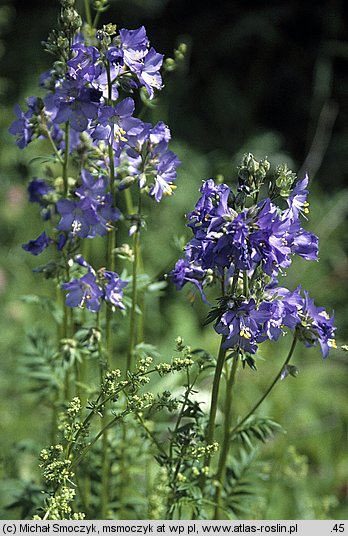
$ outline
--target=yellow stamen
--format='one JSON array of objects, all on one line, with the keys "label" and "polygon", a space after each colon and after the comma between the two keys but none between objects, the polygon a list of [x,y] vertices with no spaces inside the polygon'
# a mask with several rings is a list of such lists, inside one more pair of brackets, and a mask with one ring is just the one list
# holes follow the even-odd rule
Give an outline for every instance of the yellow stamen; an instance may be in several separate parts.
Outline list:
[{"label": "yellow stamen", "polygon": [[248,340],[251,338],[251,333],[249,328],[247,327],[243,327],[240,331],[239,335],[244,338]]},{"label": "yellow stamen", "polygon": [[172,183],[167,183],[167,187],[164,189],[163,194],[164,195],[168,195],[168,196],[172,195],[174,190],[178,187]]},{"label": "yellow stamen", "polygon": [[127,140],[127,138],[125,136],[126,132],[123,128],[119,127],[118,126],[114,134],[114,139],[117,143],[120,140],[126,142]]},{"label": "yellow stamen", "polygon": [[328,339],[328,343],[329,347],[336,349],[337,349],[337,344],[335,339]]}]

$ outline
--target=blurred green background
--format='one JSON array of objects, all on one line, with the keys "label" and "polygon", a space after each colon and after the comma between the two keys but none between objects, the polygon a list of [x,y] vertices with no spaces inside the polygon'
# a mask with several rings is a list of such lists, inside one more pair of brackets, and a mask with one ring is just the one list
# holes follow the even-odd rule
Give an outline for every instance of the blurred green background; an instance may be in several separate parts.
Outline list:
[{"label": "blurred green background", "polygon": [[[168,57],[181,41],[188,45],[187,58],[176,72],[166,76],[160,101],[146,119],[166,121],[172,130],[172,148],[182,160],[175,195],[157,205],[148,201],[148,229],[143,238],[143,252],[146,269],[152,275],[165,272],[180,254],[179,243],[190,236],[185,226],[185,213],[192,209],[202,180],[220,175],[233,185],[237,163],[245,151],[262,158],[267,155],[273,166],[285,160],[301,177],[306,170],[310,176],[310,218],[305,227],[320,237],[320,263],[297,260],[288,273],[287,284],[291,289],[301,283],[318,304],[335,311],[338,346],[346,344],[348,336],[347,290],[348,120],[348,4],[339,0],[315,3],[295,1],[218,1],[206,3],[181,0],[110,0],[110,9],[102,19],[103,23],[112,22],[129,29],[145,24],[152,45]],[[0,93],[1,103],[0,126],[0,298],[0,429],[0,517],[7,518],[18,516],[18,510],[7,509],[28,482],[38,482],[37,455],[41,447],[47,445],[47,410],[39,405],[22,367],[28,334],[39,328],[50,330],[49,319],[35,306],[23,303],[21,296],[28,294],[53,295],[50,283],[31,270],[42,261],[25,254],[20,245],[41,233],[42,223],[34,207],[27,204],[26,182],[41,173],[39,167],[30,160],[40,152],[40,144],[30,146],[22,153],[6,130],[14,119],[13,105],[36,93],[39,74],[50,67],[51,57],[43,51],[41,43],[56,24],[59,3],[53,0],[20,2],[3,0],[0,7]],[[348,519],[348,356],[339,348],[324,362],[319,350],[298,347],[294,361],[300,370],[298,379],[290,378],[277,387],[260,412],[279,421],[287,431],[262,448],[259,457],[264,483],[252,514],[254,518],[275,519]],[[169,285],[162,295],[147,300],[146,341],[159,347],[164,356],[171,357],[175,336],[180,335],[193,347],[203,347],[215,354],[218,341],[210,326],[202,326],[208,309],[197,300],[191,305],[185,290],[179,294]],[[262,393],[280,366],[290,341],[282,340],[280,344],[263,346],[257,372],[241,371],[238,379],[237,414],[242,415]]]}]

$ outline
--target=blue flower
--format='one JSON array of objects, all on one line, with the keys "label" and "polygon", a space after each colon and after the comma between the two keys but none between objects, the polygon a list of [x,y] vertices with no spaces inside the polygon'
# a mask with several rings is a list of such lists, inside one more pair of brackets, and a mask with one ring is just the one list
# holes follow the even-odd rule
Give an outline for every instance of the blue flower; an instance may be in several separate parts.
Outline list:
[{"label": "blue flower", "polygon": [[330,317],[324,308],[315,306],[314,302],[305,290],[302,296],[300,287],[292,292],[285,288],[273,288],[269,293],[273,300],[271,304],[280,303],[279,307],[283,307],[282,323],[294,331],[296,330],[297,337],[307,346],[314,346],[319,342],[324,359],[328,356],[330,348],[336,348],[335,336],[334,317]]},{"label": "blue flower", "polygon": [[143,57],[147,54],[149,43],[146,33],[145,27],[142,26],[137,29],[133,30],[121,29],[119,33],[120,35],[121,46],[123,53],[124,63],[131,69],[138,66]]},{"label": "blue flower", "polygon": [[103,295],[103,291],[97,284],[95,275],[91,270],[89,272],[78,279],[74,279],[67,283],[62,284],[62,289],[67,290],[66,305],[70,307],[78,307],[82,308],[86,306],[86,308],[93,312],[98,312],[100,308],[100,301]]},{"label": "blue flower", "polygon": [[102,68],[101,64],[96,63],[100,57],[100,54],[97,48],[93,46],[87,46],[83,43],[79,42],[72,45],[71,49],[74,54],[73,58],[66,63],[69,68],[69,75],[75,78],[82,78],[88,81],[92,81],[100,75]]},{"label": "blue flower", "polygon": [[123,66],[124,62],[124,51],[120,48],[116,46],[110,46],[106,52],[105,56],[110,63],[118,65]]},{"label": "blue flower", "polygon": [[288,328],[293,331],[300,322],[299,309],[299,303],[302,302],[302,298],[300,294],[300,288],[292,292],[285,288],[281,288],[273,287],[272,289],[268,289],[269,302],[264,302],[260,305],[260,309],[266,308],[266,303],[271,316],[266,321],[264,327],[268,338],[273,341],[277,341],[281,335],[285,333],[285,328]]},{"label": "blue flower", "polygon": [[300,337],[306,346],[312,346],[319,342],[324,359],[329,355],[330,348],[336,348],[334,320],[334,316],[330,317],[324,308],[315,306],[314,301],[309,297],[308,293],[304,290],[304,297],[300,311],[301,315],[301,326],[298,331]]},{"label": "blue flower", "polygon": [[112,206],[112,198],[111,194],[106,194],[104,201],[97,206],[95,210],[95,214],[97,218],[97,222],[91,224],[91,228],[88,236],[91,238],[97,234],[100,236],[104,236],[105,234],[113,229],[113,222],[120,220],[121,213],[119,209]]},{"label": "blue flower", "polygon": [[132,117],[135,105],[133,100],[129,97],[118,103],[115,107],[107,106],[101,107],[98,117],[98,124],[92,133],[92,138],[95,140],[106,140],[111,144],[118,154],[128,140],[128,131],[129,131],[140,126],[141,122],[139,119]]},{"label": "blue flower", "polygon": [[200,189],[201,195],[195,206],[195,210],[188,214],[188,227],[190,227],[194,233],[203,228],[208,228],[216,225],[216,217],[222,224],[224,216],[233,214],[237,214],[228,207],[228,199],[231,192],[230,188],[224,184],[216,185],[212,178],[206,181],[205,181]]},{"label": "blue flower", "polygon": [[161,200],[163,195],[172,195],[174,190],[176,187],[173,183],[177,175],[176,168],[180,165],[180,161],[172,151],[168,150],[166,142],[161,142],[152,153],[154,168],[154,184],[149,193],[153,196],[158,203]]},{"label": "blue flower", "polygon": [[287,201],[289,209],[285,212],[293,219],[298,219],[300,213],[304,216],[309,213],[309,205],[307,201],[308,192],[307,188],[309,180],[306,174],[303,180],[297,181],[294,188],[289,196]]},{"label": "blue flower", "polygon": [[291,251],[307,260],[318,260],[318,244],[319,240],[317,236],[312,233],[306,231],[300,228],[294,236],[291,246]]},{"label": "blue flower", "polygon": [[109,302],[120,309],[126,309],[122,302],[123,294],[123,290],[128,284],[128,282],[121,279],[117,273],[109,271],[104,271],[103,274],[107,282],[105,286],[105,300]]},{"label": "blue flower", "polygon": [[44,179],[35,178],[30,181],[27,189],[29,196],[29,202],[42,204],[43,199],[41,198],[54,190]]},{"label": "blue flower", "polygon": [[96,118],[98,111],[98,106],[103,92],[96,89],[87,87],[83,80],[66,79],[61,82],[53,93],[48,94],[45,99],[45,106],[47,111],[51,114],[53,122],[59,124],[69,121],[73,129],[81,133],[86,130],[91,120]]},{"label": "blue flower", "polygon": [[39,99],[35,97],[30,97],[26,99],[26,103],[29,109],[25,112],[22,111],[19,105],[16,104],[15,111],[17,118],[12,124],[9,128],[10,133],[16,136],[16,143],[18,147],[22,149],[28,145],[32,140],[34,133],[33,125],[31,121],[33,117],[37,116],[40,112],[41,106]]},{"label": "blue flower", "polygon": [[77,189],[75,193],[81,200],[87,198],[96,206],[100,205],[104,202],[107,192],[108,183],[108,179],[106,176],[102,175],[97,178],[94,177],[91,173],[86,170],[81,170],[81,186]]},{"label": "blue flower", "polygon": [[149,96],[152,100],[154,93],[154,88],[159,90],[163,87],[162,84],[162,78],[160,72],[159,72],[163,62],[163,55],[156,52],[154,48],[151,48],[145,57],[139,69],[137,69],[137,73],[138,79],[143,86],[147,89]]},{"label": "blue flower", "polygon": [[99,221],[95,208],[88,197],[77,202],[72,200],[64,199],[59,200],[56,205],[58,212],[61,216],[61,218],[57,226],[57,230],[69,231],[72,236],[77,236],[81,238],[86,238],[89,234],[91,227],[97,225]]},{"label": "blue flower", "polygon": [[223,347],[236,349],[253,354],[255,354],[258,348],[257,344],[262,342],[267,339],[267,335],[265,335],[264,322],[269,319],[271,314],[269,306],[257,309],[254,298],[248,301],[244,301],[240,303],[231,301],[228,305],[228,309],[221,317],[214,326],[215,331],[224,337]]},{"label": "blue flower", "polygon": [[202,287],[203,281],[206,274],[202,268],[198,267],[184,259],[179,259],[176,264],[174,269],[170,273],[170,277],[172,281],[176,286],[176,290],[181,290],[186,283],[191,283],[196,286],[200,293],[203,300],[207,303],[209,303],[207,300]]},{"label": "blue flower", "polygon": [[33,240],[31,240],[25,244],[22,245],[22,248],[33,255],[38,255],[42,253],[49,245],[51,241],[49,237],[47,236],[45,232],[43,232],[37,239]]}]

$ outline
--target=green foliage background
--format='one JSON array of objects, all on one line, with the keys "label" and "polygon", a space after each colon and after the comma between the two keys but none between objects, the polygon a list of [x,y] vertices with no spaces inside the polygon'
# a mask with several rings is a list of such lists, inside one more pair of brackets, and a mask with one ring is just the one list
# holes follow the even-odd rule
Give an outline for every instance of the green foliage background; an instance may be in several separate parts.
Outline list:
[{"label": "green foliage background", "polygon": [[[335,310],[338,346],[346,343],[348,332],[347,299],[347,225],[348,75],[348,11],[343,2],[319,2],[314,9],[310,3],[218,1],[205,8],[199,1],[133,0],[110,0],[111,8],[102,22],[116,22],[120,27],[135,28],[144,23],[154,47],[169,56],[180,41],[187,42],[189,52],[182,67],[166,78],[159,105],[148,111],[147,119],[168,121],[173,137],[172,147],[182,160],[175,195],[156,206],[148,201],[148,230],[143,235],[142,247],[146,269],[153,276],[167,272],[180,254],[180,244],[190,236],[183,215],[193,207],[202,180],[220,175],[233,184],[236,165],[245,150],[276,163],[286,161],[294,170],[307,170],[311,176],[309,229],[320,237],[320,263],[295,262],[288,274],[289,289],[302,284],[319,305]],[[6,509],[29,482],[38,483],[37,454],[50,441],[47,432],[49,414],[44,404],[38,403],[23,365],[28,335],[38,329],[50,330],[50,316],[36,306],[22,302],[22,295],[53,295],[50,283],[31,270],[42,262],[25,254],[20,245],[38,235],[42,224],[33,206],[27,204],[26,181],[40,172],[33,158],[46,148],[38,143],[21,153],[6,130],[14,118],[13,104],[36,92],[38,74],[49,68],[51,58],[43,53],[40,43],[54,25],[58,9],[56,2],[28,2],[24,8],[14,1],[6,0],[0,7],[1,56],[0,87],[1,106],[0,123],[0,376],[0,516],[4,518],[19,517],[19,509]],[[260,449],[257,469],[263,481],[258,498],[252,506],[252,517],[268,519],[348,519],[348,356],[339,348],[324,362],[318,349],[308,350],[298,346],[294,361],[300,372],[298,378],[289,378],[279,384],[260,412],[277,420],[288,433],[277,436]],[[163,356],[170,358],[174,349],[174,339],[178,334],[193,347],[202,347],[216,354],[218,341],[210,326],[203,327],[208,308],[197,299],[192,304],[185,290],[178,294],[170,283],[167,288],[147,301],[145,321],[147,342],[158,346]],[[266,388],[281,364],[290,342],[286,339],[275,345],[263,345],[257,371],[239,371],[235,416],[245,413]],[[120,325],[121,345],[126,335]],[[97,243],[94,254],[103,257]]]}]

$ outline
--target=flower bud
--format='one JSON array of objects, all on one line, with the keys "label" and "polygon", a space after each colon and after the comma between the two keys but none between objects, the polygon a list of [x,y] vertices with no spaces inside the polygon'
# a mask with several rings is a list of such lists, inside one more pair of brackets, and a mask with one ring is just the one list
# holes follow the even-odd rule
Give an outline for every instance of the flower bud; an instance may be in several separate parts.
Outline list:
[{"label": "flower bud", "polygon": [[186,54],[187,50],[187,44],[185,43],[180,43],[178,47],[178,51],[182,54]]},{"label": "flower bud", "polygon": [[266,157],[265,159],[261,161],[261,164],[266,173],[268,173],[270,169],[271,165],[269,161],[268,161]]},{"label": "flower bud", "polygon": [[175,50],[174,52],[175,60],[178,61],[182,61],[184,59],[184,55],[178,50]]},{"label": "flower bud", "polygon": [[128,188],[136,181],[136,177],[134,176],[126,176],[125,178],[121,180],[118,186],[118,188],[120,191],[124,190]]},{"label": "flower bud", "polygon": [[259,163],[250,155],[251,157],[248,162],[247,167],[248,171],[253,175],[259,170]]},{"label": "flower bud", "polygon": [[164,62],[164,67],[167,71],[171,71],[175,69],[176,65],[175,60],[172,58],[166,58]]}]

